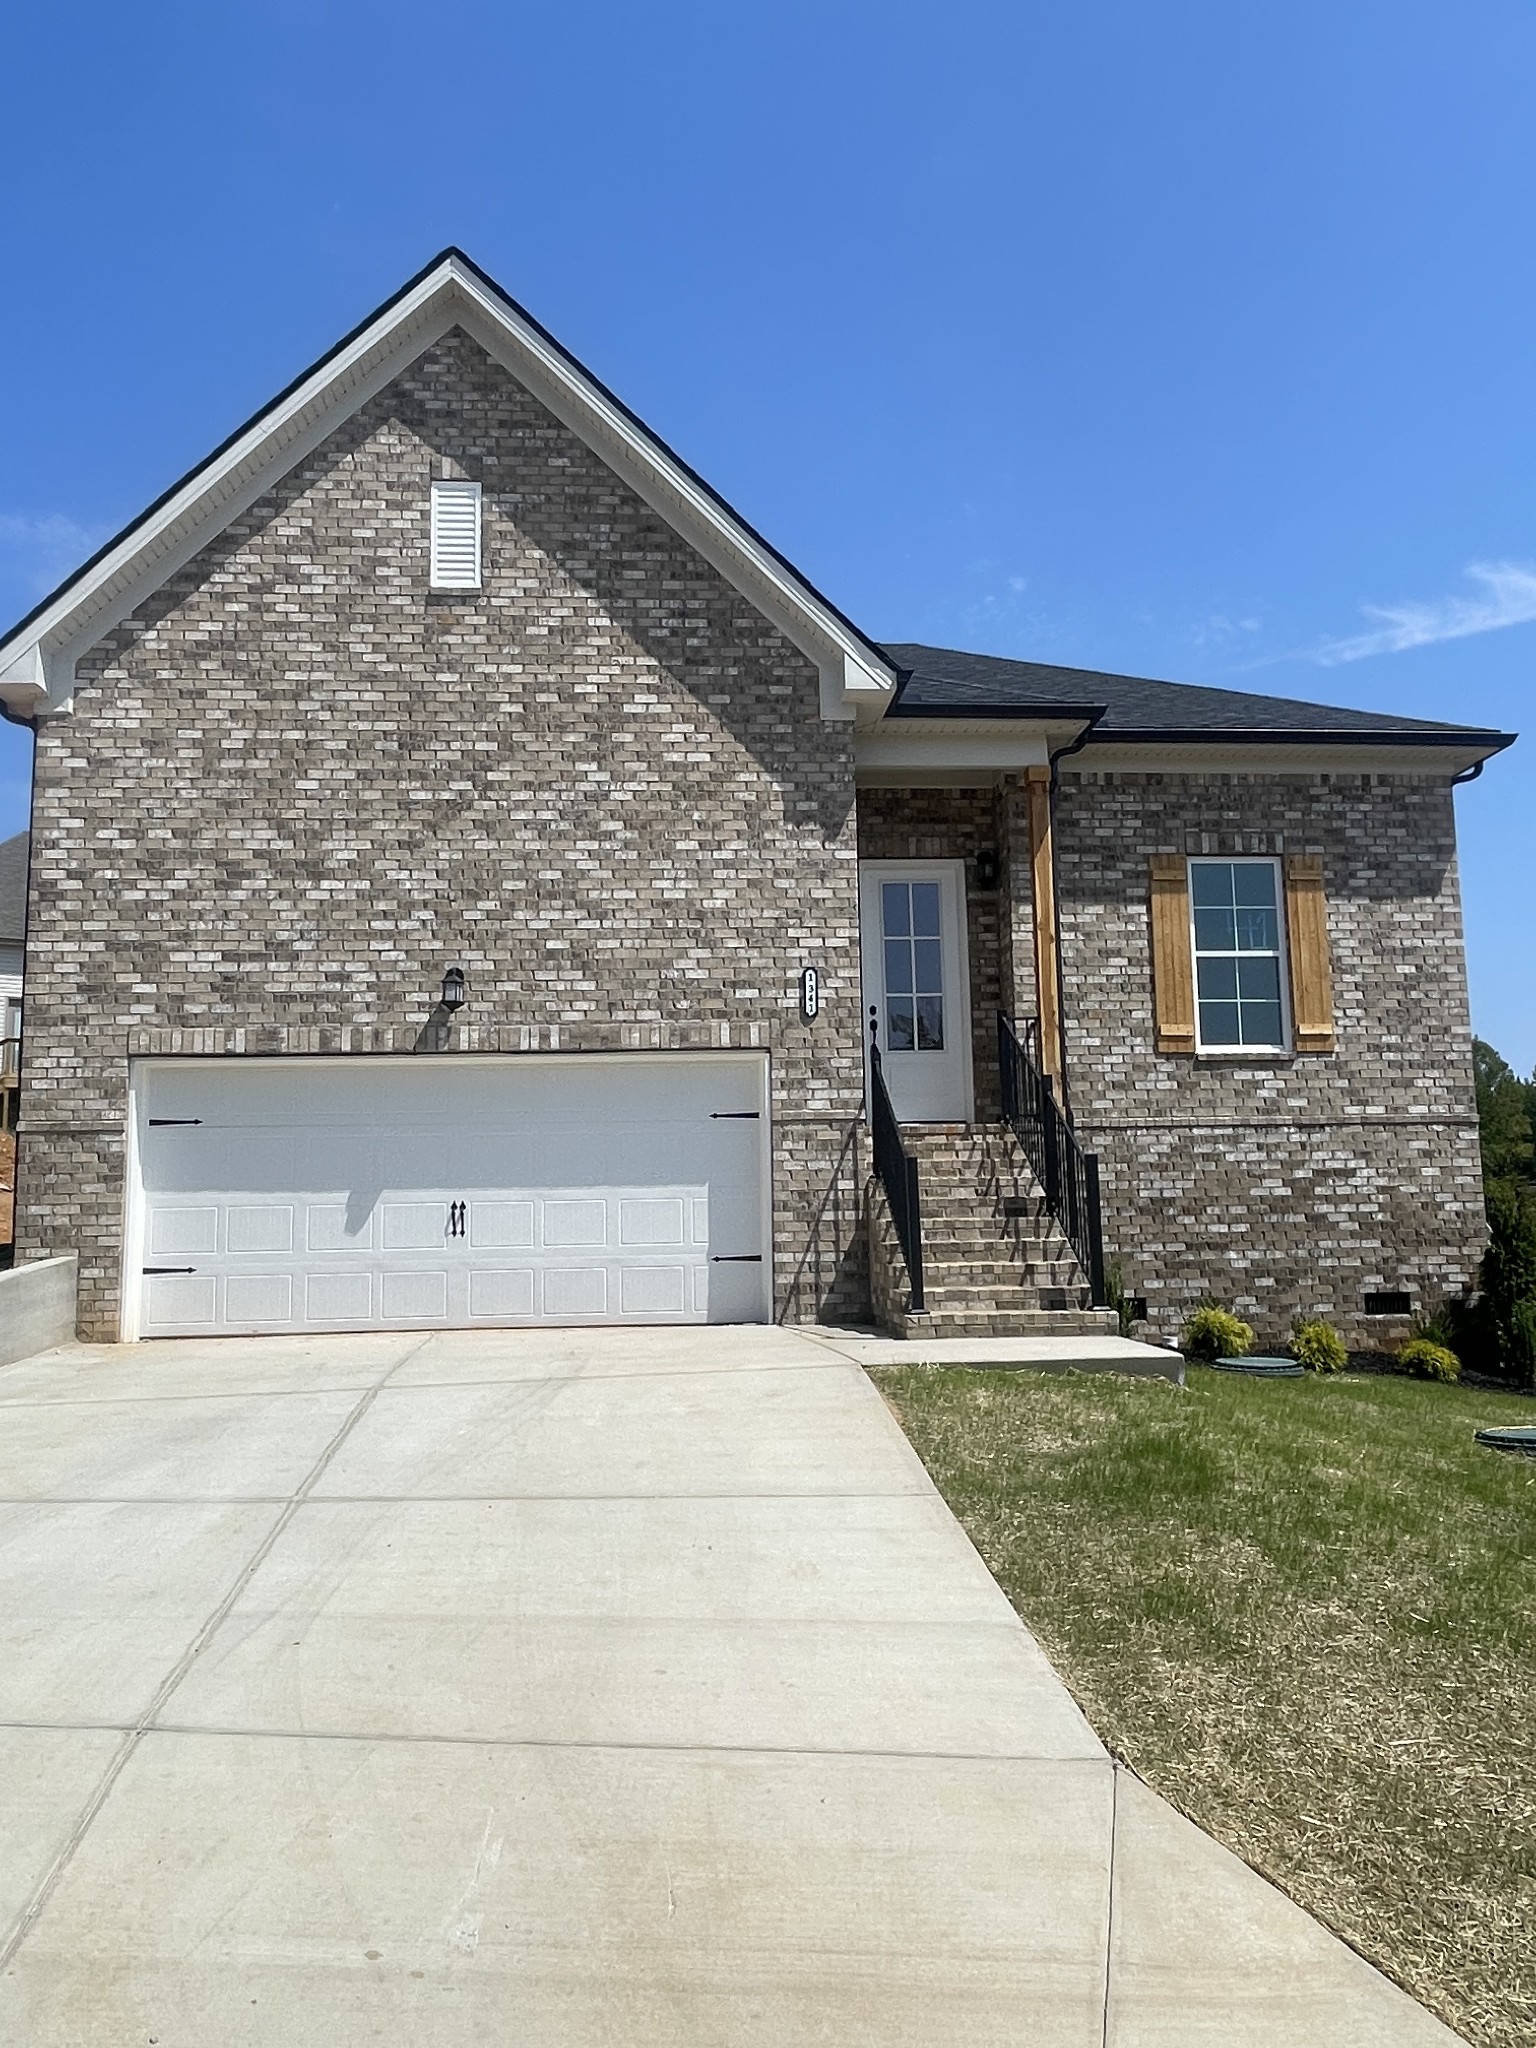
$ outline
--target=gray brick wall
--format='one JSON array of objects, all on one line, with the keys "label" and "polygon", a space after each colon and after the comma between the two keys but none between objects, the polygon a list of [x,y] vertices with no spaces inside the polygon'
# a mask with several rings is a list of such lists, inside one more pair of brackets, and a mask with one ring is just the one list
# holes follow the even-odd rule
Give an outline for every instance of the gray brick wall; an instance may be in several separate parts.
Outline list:
[{"label": "gray brick wall", "polygon": [[[82,662],[75,710],[38,736],[20,1256],[79,1248],[84,1332],[117,1332],[127,1061],[131,1051],[398,1051],[419,1045],[444,967],[462,963],[474,995],[453,1042],[467,1051],[752,1043],[770,1047],[778,1118],[776,1296],[781,1314],[858,1314],[868,1301],[852,1129],[861,1111],[855,818],[850,732],[821,721],[812,666],[570,433],[456,331],[347,422]],[[427,590],[429,480],[458,473],[484,483],[485,588],[449,596]],[[809,1029],[797,1018],[795,977],[808,960],[823,974],[823,1014]]]},{"label": "gray brick wall", "polygon": [[[1361,1348],[1404,1329],[1363,1316],[1365,1291],[1404,1288],[1426,1309],[1471,1280],[1484,1238],[1451,790],[1442,782],[1374,775],[1251,777],[1071,773],[1063,767],[1056,822],[1067,1040],[1073,1102],[1081,1134],[1103,1161],[1107,1244],[1121,1259],[1129,1291],[1146,1294],[1158,1334],[1172,1336],[1188,1306],[1207,1290],[1250,1317],[1266,1340],[1283,1339],[1296,1310],[1326,1314]],[[1324,864],[1338,1050],[1286,1059],[1169,1057],[1154,1051],[1147,858],[1152,853],[1320,853]]]}]

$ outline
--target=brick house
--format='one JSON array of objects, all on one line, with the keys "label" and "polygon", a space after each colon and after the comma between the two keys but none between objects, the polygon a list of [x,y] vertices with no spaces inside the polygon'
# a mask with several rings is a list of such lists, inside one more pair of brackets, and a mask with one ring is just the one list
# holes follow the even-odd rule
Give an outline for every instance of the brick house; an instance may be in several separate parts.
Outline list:
[{"label": "brick house", "polygon": [[0,701],[36,729],[17,1257],[78,1250],[87,1336],[624,1320],[864,1319],[947,1330],[1096,1325],[1106,1260],[1163,1334],[1208,1290],[1280,1335],[1297,1308],[1329,1313],[1360,1343],[1471,1282],[1483,1235],[1452,791],[1509,740],[1498,733],[869,640],[467,258],[447,251],[0,642]]}]

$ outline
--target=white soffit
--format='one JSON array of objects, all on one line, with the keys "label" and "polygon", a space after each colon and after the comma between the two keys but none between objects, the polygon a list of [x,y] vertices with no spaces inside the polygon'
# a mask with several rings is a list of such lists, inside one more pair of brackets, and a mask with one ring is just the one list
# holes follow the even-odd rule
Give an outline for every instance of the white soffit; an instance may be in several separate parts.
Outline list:
[{"label": "white soffit", "polygon": [[856,733],[854,743],[856,779],[862,786],[959,786],[985,784],[1032,766],[1048,766],[1053,754],[1076,741],[1087,727],[1087,720],[1071,722],[923,717],[919,719],[886,719],[876,730]]},{"label": "white soffit", "polygon": [[435,263],[384,309],[217,452],[0,645],[0,701],[28,716],[68,710],[77,660],[338,426],[450,329],[460,326],[611,467],[817,666],[824,718],[876,723],[895,692],[896,669],[619,404],[464,258],[453,251]]},{"label": "white soffit", "polygon": [[1291,742],[1133,743],[1093,740],[1060,764],[1062,774],[1095,772],[1216,775],[1385,774],[1444,780],[1463,773],[1500,750],[1494,746],[1429,742],[1407,736],[1397,745],[1384,739],[1365,743]]}]

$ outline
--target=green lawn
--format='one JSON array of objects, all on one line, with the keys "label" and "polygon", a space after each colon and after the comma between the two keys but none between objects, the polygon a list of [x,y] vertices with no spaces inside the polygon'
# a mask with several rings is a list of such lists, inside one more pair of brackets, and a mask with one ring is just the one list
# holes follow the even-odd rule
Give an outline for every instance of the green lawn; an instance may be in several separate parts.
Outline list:
[{"label": "green lawn", "polygon": [[1105,1742],[1165,1796],[1305,1904],[1482,2048],[1536,2048],[1536,1462],[1477,1448],[1473,1430],[1497,1422],[1536,1423],[1536,1404],[1513,1397],[1372,1376],[1264,1382],[1193,1369],[1185,1392],[1158,1381],[900,1367],[874,1374],[930,1472]]}]

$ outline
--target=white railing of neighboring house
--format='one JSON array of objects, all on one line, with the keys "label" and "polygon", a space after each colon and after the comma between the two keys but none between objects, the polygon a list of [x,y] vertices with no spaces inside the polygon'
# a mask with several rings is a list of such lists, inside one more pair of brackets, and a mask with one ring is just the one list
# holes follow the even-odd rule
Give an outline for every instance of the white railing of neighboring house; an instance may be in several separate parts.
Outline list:
[{"label": "white railing of neighboring house", "polygon": [[10,1130],[15,1127],[18,1096],[21,1040],[19,1036],[0,1038],[0,1130]]}]

